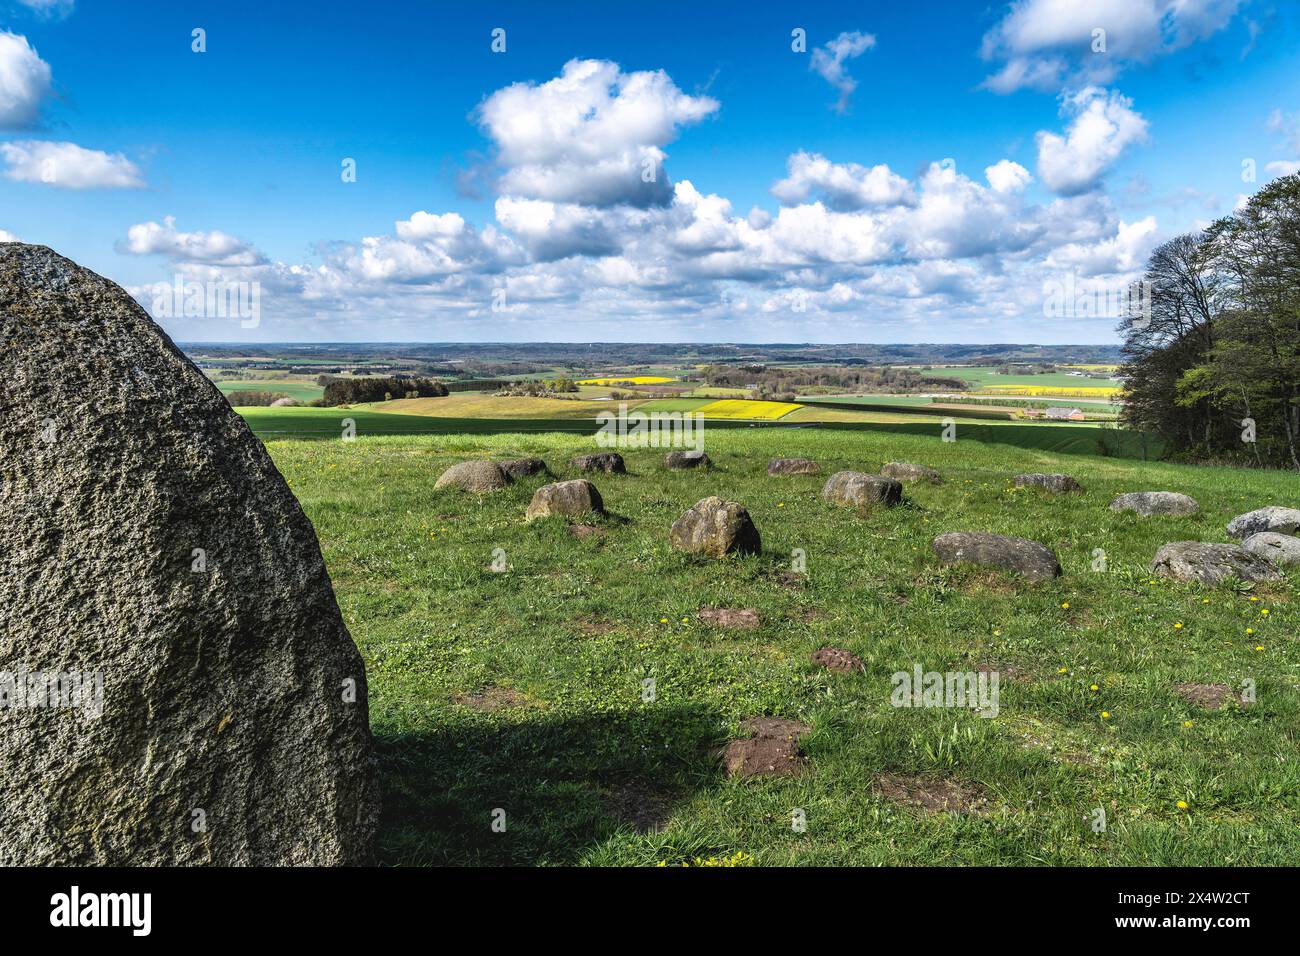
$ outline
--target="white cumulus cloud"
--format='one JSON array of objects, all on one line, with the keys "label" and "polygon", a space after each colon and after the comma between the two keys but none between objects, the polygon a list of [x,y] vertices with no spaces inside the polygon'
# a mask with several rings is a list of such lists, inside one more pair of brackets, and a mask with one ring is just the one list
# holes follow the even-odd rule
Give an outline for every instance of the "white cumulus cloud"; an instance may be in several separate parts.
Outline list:
[{"label": "white cumulus cloud", "polygon": [[112,154],[84,148],[68,142],[30,141],[0,142],[0,157],[6,165],[4,176],[13,181],[42,184],[71,190],[143,188],[145,184],[140,169],[121,153]]},{"label": "white cumulus cloud", "polygon": [[845,31],[825,45],[814,50],[811,59],[810,68],[819,74],[839,92],[839,98],[832,108],[841,113],[847,112],[850,99],[857,86],[857,82],[845,69],[846,61],[853,59],[875,46],[876,36],[856,31]]},{"label": "white cumulus cloud", "polygon": [[36,121],[41,101],[49,93],[51,82],[51,68],[40,57],[25,37],[9,32],[0,32],[0,128],[21,128],[29,126]]},{"label": "white cumulus cloud", "polygon": [[1062,195],[1074,195],[1094,189],[1102,176],[1130,144],[1146,141],[1148,125],[1146,120],[1132,108],[1132,101],[1118,92],[1087,86],[1080,91],[1062,96],[1061,113],[1071,119],[1063,136],[1045,131],[1037,132],[1038,174],[1048,188]]},{"label": "white cumulus cloud", "polygon": [[835,211],[849,211],[873,207],[914,204],[916,200],[910,181],[894,173],[884,163],[869,167],[854,163],[833,163],[821,155],[801,151],[788,158],[788,176],[772,186],[771,193],[786,204],[791,205],[805,201],[814,194],[820,194]]}]

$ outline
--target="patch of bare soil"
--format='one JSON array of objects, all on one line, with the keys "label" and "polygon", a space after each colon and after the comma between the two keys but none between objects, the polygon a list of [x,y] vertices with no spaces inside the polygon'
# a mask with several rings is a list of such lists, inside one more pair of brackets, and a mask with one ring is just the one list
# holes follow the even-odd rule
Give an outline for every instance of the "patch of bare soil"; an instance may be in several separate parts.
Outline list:
[{"label": "patch of bare soil", "polygon": [[978,786],[943,777],[890,774],[880,774],[875,779],[875,789],[884,798],[894,803],[915,807],[929,813],[945,812],[978,814],[987,811],[987,801]]},{"label": "patch of bare soil", "polygon": [[634,780],[611,787],[604,796],[606,806],[610,814],[620,822],[640,832],[658,832],[670,819],[674,798],[672,794],[642,780]]},{"label": "patch of bare soil", "polygon": [[835,672],[852,672],[864,670],[864,665],[860,658],[845,649],[830,647],[824,647],[814,652],[811,657],[813,663]]},{"label": "patch of bare soil", "polygon": [[753,630],[760,626],[760,619],[757,610],[750,608],[714,608],[704,607],[697,612],[697,618],[702,622],[718,628],[731,629]]},{"label": "patch of bare soil", "polygon": [[721,758],[728,775],[737,778],[794,776],[801,772],[805,763],[798,746],[798,739],[812,730],[809,726],[798,721],[773,717],[755,717],[742,722],[742,729],[749,733],[750,737],[729,742],[722,752]]},{"label": "patch of bare soil", "polygon": [[531,706],[528,698],[519,692],[510,688],[491,686],[477,692],[456,694],[453,698],[453,703],[482,712],[495,712],[501,710],[521,708]]},{"label": "patch of bare soil", "polygon": [[577,627],[580,632],[588,636],[602,636],[615,630],[617,625],[609,621],[595,618],[586,618],[577,622]]},{"label": "patch of bare soil", "polygon": [[976,673],[998,673],[1000,681],[1007,680],[1019,683],[1028,683],[1034,679],[1021,668],[1015,665],[996,662],[988,662],[975,665]]},{"label": "patch of bare soil", "polygon": [[789,588],[800,589],[806,585],[806,574],[789,569],[778,572],[775,576],[776,583]]},{"label": "patch of bare soil", "polygon": [[1175,690],[1185,700],[1211,710],[1218,710],[1226,701],[1242,702],[1229,685],[1217,683],[1204,683],[1186,682],[1176,685]]},{"label": "patch of bare soil", "polygon": [[581,524],[577,525],[570,525],[568,531],[571,536],[578,539],[585,539],[591,537],[604,538],[608,533],[608,529],[600,526],[592,525]]}]

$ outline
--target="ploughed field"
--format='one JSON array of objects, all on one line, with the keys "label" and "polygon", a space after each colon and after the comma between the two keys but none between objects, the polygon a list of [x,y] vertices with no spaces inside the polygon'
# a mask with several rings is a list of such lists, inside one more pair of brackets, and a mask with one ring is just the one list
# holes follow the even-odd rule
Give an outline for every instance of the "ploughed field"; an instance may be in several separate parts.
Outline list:
[{"label": "ploughed field", "polygon": [[[590,436],[549,433],[378,436],[362,428],[356,441],[266,437],[271,454],[315,525],[346,621],[366,660],[383,787],[382,860],[390,864],[1292,864],[1300,855],[1300,638],[1295,568],[1280,582],[1212,588],[1152,577],[1148,567],[1162,543],[1187,540],[1230,542],[1223,525],[1235,515],[1270,504],[1300,505],[1295,475],[1147,463],[882,431],[720,429],[704,433],[712,470],[667,471],[661,450],[622,449],[628,474],[590,474],[610,515],[604,519],[523,521],[533,491],[549,481],[580,476],[566,464],[573,455],[599,451]],[[669,526],[697,501],[713,493],[745,505],[762,536],[762,555],[713,561],[687,557],[669,546]],[[1057,551],[1064,575],[1038,584],[972,565],[940,566],[930,543],[946,531],[987,531],[1033,539]],[[888,460],[936,467],[945,484],[907,484],[905,505],[862,514],[821,501],[824,480],[843,468],[875,473]],[[895,707],[893,674],[998,671],[997,717],[955,707]],[[753,717],[784,718],[806,726],[783,776],[731,778],[717,755]],[[557,478],[536,475],[485,495],[433,487],[446,467],[467,459],[543,456]],[[1107,509],[1116,494],[1149,490],[1183,491],[1202,504],[1193,517],[1140,517]],[[1060,496],[1010,486],[1016,472],[1068,472],[1086,491]],[[765,465],[773,457],[816,458],[821,475],[769,477]],[[834,673],[811,659],[827,646],[850,652],[862,665]],[[1214,710],[1197,701],[1208,693],[1186,685],[1226,685],[1230,695]],[[801,551],[807,573],[791,573]],[[1235,697],[1253,685],[1253,704]]]}]

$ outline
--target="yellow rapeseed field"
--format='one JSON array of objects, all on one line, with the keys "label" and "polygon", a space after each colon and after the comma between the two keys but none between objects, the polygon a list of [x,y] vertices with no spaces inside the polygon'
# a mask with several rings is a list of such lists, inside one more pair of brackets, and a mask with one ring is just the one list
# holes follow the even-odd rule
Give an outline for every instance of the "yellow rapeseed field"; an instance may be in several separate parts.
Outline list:
[{"label": "yellow rapeseed field", "polygon": [[1113,386],[1077,387],[1059,386],[1013,385],[987,385],[976,394],[1021,395],[1035,397],[1049,397],[1106,399],[1118,396],[1123,389]]},{"label": "yellow rapeseed field", "polygon": [[696,409],[696,413],[704,414],[705,418],[772,420],[778,419],[803,406],[795,403],[727,399],[706,404]]}]

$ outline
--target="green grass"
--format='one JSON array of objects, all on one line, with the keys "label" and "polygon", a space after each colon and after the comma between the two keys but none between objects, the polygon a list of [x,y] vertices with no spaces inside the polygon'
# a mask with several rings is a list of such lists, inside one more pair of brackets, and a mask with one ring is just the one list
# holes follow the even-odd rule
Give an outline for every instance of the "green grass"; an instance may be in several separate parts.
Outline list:
[{"label": "green grass", "polygon": [[226,394],[239,391],[262,391],[283,393],[289,397],[304,403],[320,398],[324,393],[324,389],[317,385],[305,382],[279,379],[241,380],[233,379],[215,382],[218,389]]},{"label": "green grass", "polygon": [[[1300,851],[1300,652],[1297,648],[1296,576],[1249,594],[1152,579],[1146,570],[1159,544],[1187,538],[1221,542],[1230,516],[1269,503],[1296,504],[1293,475],[1071,456],[892,430],[711,429],[705,447],[717,466],[712,472],[668,472],[658,451],[625,451],[630,474],[594,478],[611,513],[604,538],[575,539],[558,519],[525,525],[522,513],[541,476],[483,498],[432,487],[443,468],[466,458],[541,455],[565,478],[568,457],[595,449],[590,437],[552,433],[359,438],[356,442],[272,440],[267,447],[315,524],[346,622],[366,658],[383,793],[381,856],[385,864],[648,864],[746,852],[759,864],[1030,864],[1109,865],[1293,864]],[[910,487],[910,505],[862,516],[820,502],[820,477],[768,478],[764,465],[773,456],[813,456],[829,472],[903,459],[940,468],[945,485]],[[803,744],[808,770],[798,778],[732,782],[710,756],[749,715],[796,717],[814,728]],[[1000,716],[890,707],[891,673],[902,670],[966,670],[990,662],[1017,667],[1028,679],[1002,682]],[[938,566],[928,544],[949,530],[987,530],[1037,539],[1058,551],[1065,574],[1035,585],[986,571]],[[669,549],[667,528],[687,507],[711,492],[746,504],[763,536],[762,556],[717,562],[695,561]],[[871,780],[884,771],[952,778],[984,790],[987,813],[931,816],[874,795]],[[1114,494],[1165,488],[1194,495],[1204,510],[1192,518],[1141,520],[1106,508]],[[1251,707],[1204,711],[1173,693],[1178,681],[1239,683],[1254,679],[1259,700]],[[1059,498],[1009,488],[1009,476],[1020,471],[1067,471],[1080,479],[1087,493]],[[617,794],[653,793],[666,809],[663,830],[643,833],[619,817]],[[763,620],[757,632],[715,632],[695,620],[704,605],[757,608]],[[455,696],[493,687],[514,689],[527,706],[487,714],[454,703]],[[808,655],[826,644],[846,648],[863,658],[866,673],[834,675],[812,666]],[[792,589],[777,580],[796,548],[807,553],[807,586]],[[1094,834],[1083,818],[1099,805],[1107,810],[1109,829]],[[806,833],[791,830],[792,808],[807,812]],[[506,810],[507,832],[490,829],[495,808]],[[491,572],[495,549],[503,549],[510,571]],[[646,677],[656,680],[657,701],[641,702]],[[1097,548],[1107,552],[1108,571],[1091,570]]]}]

